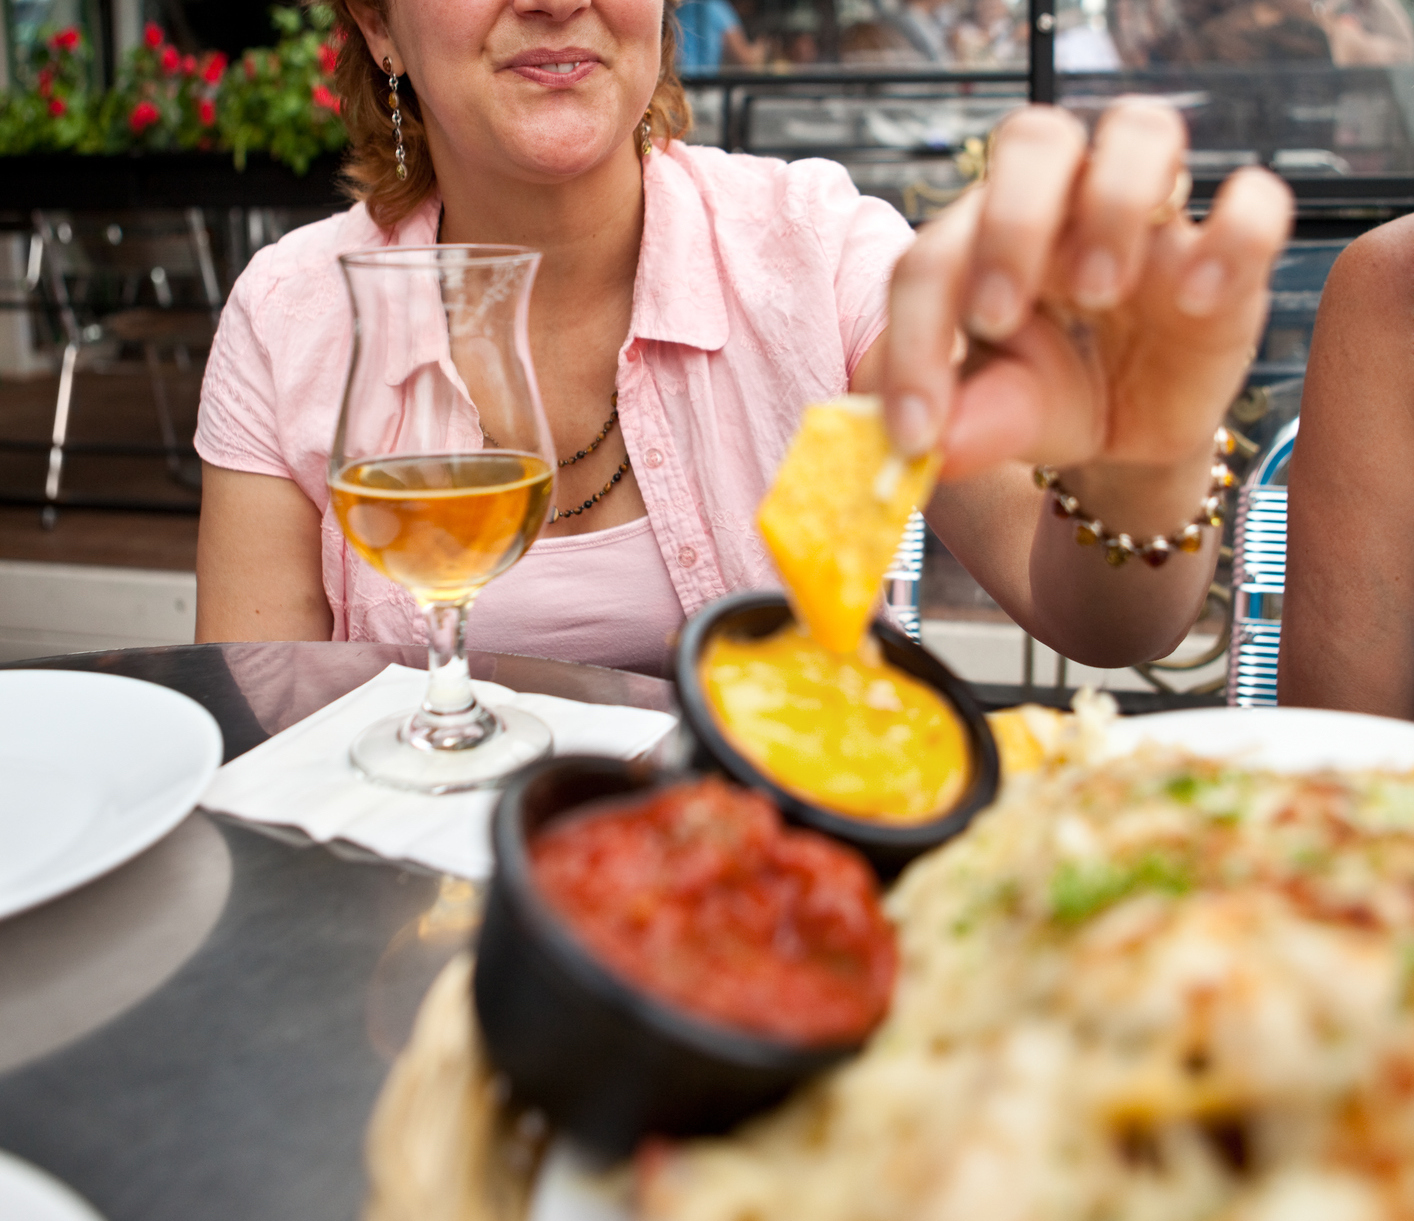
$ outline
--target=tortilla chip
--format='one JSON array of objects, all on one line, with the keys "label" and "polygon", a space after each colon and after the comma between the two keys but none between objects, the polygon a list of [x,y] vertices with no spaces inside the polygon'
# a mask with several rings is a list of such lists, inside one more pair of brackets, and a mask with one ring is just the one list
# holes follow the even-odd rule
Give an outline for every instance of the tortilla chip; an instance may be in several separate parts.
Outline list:
[{"label": "tortilla chip", "polygon": [[807,407],[794,440],[758,513],[758,524],[799,615],[819,644],[839,653],[858,648],[880,595],[881,582],[892,561],[912,509],[926,502],[943,459],[936,452],[907,462],[893,452],[883,425],[881,400],[875,396],[847,395],[830,402]]}]

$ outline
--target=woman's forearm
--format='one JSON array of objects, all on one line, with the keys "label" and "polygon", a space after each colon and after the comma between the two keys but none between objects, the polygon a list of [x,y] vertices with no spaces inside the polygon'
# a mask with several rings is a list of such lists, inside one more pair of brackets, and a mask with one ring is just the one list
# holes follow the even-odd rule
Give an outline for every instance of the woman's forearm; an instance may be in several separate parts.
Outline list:
[{"label": "woman's forearm", "polygon": [[[1133,555],[1120,567],[1110,565],[1101,544],[1081,545],[1075,539],[1078,520],[1056,517],[1048,503],[1038,518],[1030,555],[1029,576],[1034,605],[1032,634],[1074,661],[1105,668],[1130,665],[1169,654],[1180,642],[1201,613],[1216,564],[1219,540],[1216,528],[1200,527],[1200,550],[1191,554],[1174,548],[1157,568]],[[1204,453],[1166,467],[1100,464],[1063,472],[1064,487],[1080,502],[1085,519],[1098,519],[1109,533],[1127,533],[1138,547],[1156,536],[1171,538],[1194,519],[1211,486],[1212,454]]]},{"label": "woman's forearm", "polygon": [[[1200,552],[1174,554],[1158,569],[1134,557],[1118,569],[1107,563],[1100,545],[1082,546],[1074,540],[1075,521],[1055,517],[1050,495],[1037,489],[1028,466],[1015,461],[984,476],[940,487],[928,509],[928,519],[953,553],[1011,617],[1031,635],[1074,661],[1105,668],[1129,665],[1167,654],[1178,644],[1201,612],[1216,562],[1217,531],[1205,528]],[[1192,518],[1208,485],[1208,464],[1195,469],[1118,468],[1116,472],[1063,472],[1084,508],[1110,527],[1137,535],[1168,534]]]}]

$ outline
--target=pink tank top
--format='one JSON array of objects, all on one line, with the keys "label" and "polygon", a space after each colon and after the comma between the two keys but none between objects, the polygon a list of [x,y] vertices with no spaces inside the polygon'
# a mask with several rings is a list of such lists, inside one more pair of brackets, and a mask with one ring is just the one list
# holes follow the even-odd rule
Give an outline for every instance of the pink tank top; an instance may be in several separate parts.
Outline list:
[{"label": "pink tank top", "polygon": [[477,598],[468,618],[468,648],[480,650],[517,653],[633,670],[653,675],[668,675],[672,643],[685,615],[647,516],[622,525],[582,535],[538,540],[514,567],[488,585]]}]

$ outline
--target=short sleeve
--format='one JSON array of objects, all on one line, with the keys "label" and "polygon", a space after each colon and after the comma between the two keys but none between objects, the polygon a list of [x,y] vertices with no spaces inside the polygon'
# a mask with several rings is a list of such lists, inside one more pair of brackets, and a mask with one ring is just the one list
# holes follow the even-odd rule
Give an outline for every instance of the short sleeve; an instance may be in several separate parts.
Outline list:
[{"label": "short sleeve", "polygon": [[201,393],[195,447],[202,458],[213,465],[238,471],[294,478],[280,447],[276,419],[276,394],[270,354],[259,338],[253,304],[262,294],[261,257],[257,257],[238,280],[224,309],[207,363]]},{"label": "short sleeve", "polygon": [[853,375],[856,366],[887,325],[889,290],[894,265],[915,239],[911,227],[901,214],[885,200],[860,194],[844,168],[837,163],[818,160],[811,209],[813,224],[833,267],[840,336],[849,375]]},{"label": "short sleeve", "polygon": [[727,33],[739,27],[741,23],[735,9],[727,0],[712,0],[712,23],[714,36],[719,40]]}]

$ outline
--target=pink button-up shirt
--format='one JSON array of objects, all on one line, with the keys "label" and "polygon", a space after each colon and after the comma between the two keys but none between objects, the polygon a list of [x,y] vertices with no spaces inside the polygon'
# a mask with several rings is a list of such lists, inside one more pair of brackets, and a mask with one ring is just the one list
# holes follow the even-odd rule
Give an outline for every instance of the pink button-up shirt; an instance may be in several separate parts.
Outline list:
[{"label": "pink button-up shirt", "polygon": [[[753,515],[787,447],[804,404],[843,393],[858,362],[886,325],[889,274],[913,237],[909,226],[888,203],[858,194],[842,166],[818,159],[786,163],[673,142],[644,166],[645,218],[629,333],[618,356],[619,421],[660,555],[685,615],[728,591],[778,583]],[[433,198],[391,232],[376,227],[362,206],[294,232],[256,255],[231,294],[207,365],[196,443],[202,458],[219,467],[292,478],[322,513],[323,582],[334,618],[334,639],[424,641],[422,617],[408,594],[369,566],[344,543],[326,491],[326,469],[352,344],[351,315],[337,259],[358,248],[435,242],[440,203]],[[538,653],[534,639],[516,651]]]}]

